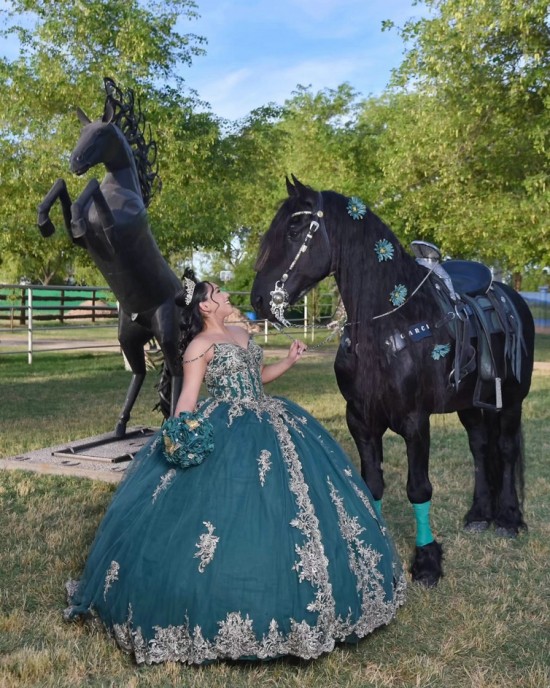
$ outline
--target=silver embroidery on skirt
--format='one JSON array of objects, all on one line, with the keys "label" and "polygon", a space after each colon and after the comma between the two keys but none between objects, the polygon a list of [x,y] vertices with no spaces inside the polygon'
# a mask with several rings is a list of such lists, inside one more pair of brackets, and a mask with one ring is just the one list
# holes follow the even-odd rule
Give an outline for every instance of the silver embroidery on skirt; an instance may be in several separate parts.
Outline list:
[{"label": "silver embroidery on skirt", "polygon": [[113,560],[110,565],[109,569],[107,571],[105,579],[103,595],[103,599],[106,600],[107,593],[111,587],[113,583],[117,581],[120,568],[119,563]]},{"label": "silver embroidery on skirt", "polygon": [[207,529],[208,532],[201,535],[198,543],[194,546],[199,550],[193,557],[201,559],[198,569],[202,574],[205,570],[206,566],[212,561],[219,539],[219,537],[213,534],[215,529],[211,522],[206,521],[202,523]]},{"label": "silver embroidery on skirt", "polygon": [[271,460],[270,462],[271,452],[265,449],[260,452],[260,456],[257,460],[259,467],[259,478],[261,486],[263,487],[265,483],[265,477],[267,473],[271,467]]},{"label": "silver embroidery on skirt", "polygon": [[171,469],[162,475],[159,484],[155,489],[152,496],[152,503],[154,504],[159,495],[164,491],[166,491],[177,474],[175,469]]}]

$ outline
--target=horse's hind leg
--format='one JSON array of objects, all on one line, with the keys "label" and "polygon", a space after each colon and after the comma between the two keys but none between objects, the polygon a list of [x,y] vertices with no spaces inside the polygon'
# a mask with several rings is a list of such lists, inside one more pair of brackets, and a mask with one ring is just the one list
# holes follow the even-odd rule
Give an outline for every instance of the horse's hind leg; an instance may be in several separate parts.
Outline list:
[{"label": "horse's hind leg", "polygon": [[474,461],[474,490],[472,506],[464,517],[464,528],[471,532],[481,532],[487,529],[493,519],[493,499],[490,486],[489,465],[489,455],[496,441],[491,425],[496,419],[487,412],[477,408],[472,408],[458,411],[458,416],[468,435],[469,445]]},{"label": "horse's hind leg", "polygon": [[175,306],[173,299],[171,299],[156,311],[152,319],[151,326],[156,338],[163,353],[165,364],[170,373],[170,414],[173,415],[178,401],[182,386],[183,375],[181,358],[179,352],[179,341],[180,333],[178,317],[179,317],[179,310]]},{"label": "horse's hind leg", "polygon": [[[498,449],[495,454],[496,466],[496,481],[494,487],[495,497],[495,506],[494,521],[496,534],[507,537],[515,537],[521,528],[526,528],[522,513],[521,502],[523,496],[524,472],[523,441],[521,423],[522,410],[520,401],[506,407],[497,415],[498,423]],[[518,487],[520,494],[518,498]]]},{"label": "horse's hind leg", "polygon": [[125,313],[121,310],[119,322],[119,342],[132,371],[132,376],[120,416],[115,427],[115,437],[124,437],[131,411],[142,386],[146,373],[144,346],[151,337],[151,332],[131,321]]},{"label": "horse's hind leg", "polygon": [[521,401],[496,412],[474,409],[459,411],[459,417],[468,433],[470,448],[474,457],[475,475],[473,504],[465,518],[465,526],[467,530],[478,532],[485,530],[493,520],[498,534],[510,537],[517,535],[518,531],[525,526],[523,519],[517,488],[523,489],[523,454],[521,424]]}]

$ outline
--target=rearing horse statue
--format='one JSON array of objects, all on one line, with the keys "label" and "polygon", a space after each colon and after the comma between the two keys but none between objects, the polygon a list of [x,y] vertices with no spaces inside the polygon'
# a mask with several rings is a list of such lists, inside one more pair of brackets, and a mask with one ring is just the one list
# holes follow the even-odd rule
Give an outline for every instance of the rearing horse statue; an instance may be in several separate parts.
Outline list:
[{"label": "rearing horse statue", "polygon": [[164,355],[164,368],[159,386],[160,406],[166,416],[173,410],[181,389],[182,373],[178,349],[180,312],[174,301],[175,294],[182,290],[181,283],[162,256],[151,232],[146,209],[156,188],[160,183],[155,166],[156,146],[153,140],[146,141],[143,129],[144,119],[138,104],[136,108],[132,89],[124,94],[111,79],[105,78],[106,98],[102,118],[92,122],[78,107],[77,114],[82,126],[81,135],[70,157],[71,171],[80,176],[102,162],[107,171],[101,183],[92,178],[79,197],[72,203],[64,179],[57,180],[38,208],[38,227],[45,238],[56,230],[48,214],[56,200],[60,200],[66,229],[72,242],[86,249],[111,288],[119,303],[118,338],[123,352],[132,370],[132,377],[115,430],[116,437],[124,436],[132,408],[142,386],[146,373],[144,345],[155,337]]}]

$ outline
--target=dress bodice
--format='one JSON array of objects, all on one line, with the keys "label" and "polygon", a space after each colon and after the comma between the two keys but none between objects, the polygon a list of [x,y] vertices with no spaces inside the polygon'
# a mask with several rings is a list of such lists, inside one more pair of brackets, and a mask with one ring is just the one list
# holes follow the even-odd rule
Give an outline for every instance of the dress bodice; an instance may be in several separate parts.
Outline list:
[{"label": "dress bodice", "polygon": [[246,349],[237,344],[229,343],[214,343],[214,354],[207,367],[205,382],[209,394],[217,399],[232,403],[237,402],[256,401],[265,395],[261,378],[261,367],[263,356],[263,352],[260,346],[250,340]]}]

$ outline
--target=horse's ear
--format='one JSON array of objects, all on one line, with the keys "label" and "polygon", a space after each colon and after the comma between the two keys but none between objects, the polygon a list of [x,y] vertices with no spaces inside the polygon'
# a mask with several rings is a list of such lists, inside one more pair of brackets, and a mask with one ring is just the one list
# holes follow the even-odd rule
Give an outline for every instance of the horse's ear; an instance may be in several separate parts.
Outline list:
[{"label": "horse's ear", "polygon": [[294,195],[302,197],[306,197],[311,189],[303,184],[296,178],[294,174],[292,174],[292,179],[294,183]]},{"label": "horse's ear", "polygon": [[91,121],[85,113],[80,107],[76,107],[76,113],[79,120],[82,125],[83,126],[87,126],[86,125],[91,123]]},{"label": "horse's ear", "polygon": [[289,197],[295,196],[297,195],[297,191],[290,180],[289,179],[287,175],[286,178],[285,176],[287,192]]},{"label": "horse's ear", "polygon": [[107,101],[105,105],[104,112],[102,118],[102,122],[105,123],[109,123],[113,120],[114,114],[114,108],[111,102]]}]

